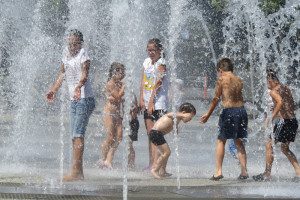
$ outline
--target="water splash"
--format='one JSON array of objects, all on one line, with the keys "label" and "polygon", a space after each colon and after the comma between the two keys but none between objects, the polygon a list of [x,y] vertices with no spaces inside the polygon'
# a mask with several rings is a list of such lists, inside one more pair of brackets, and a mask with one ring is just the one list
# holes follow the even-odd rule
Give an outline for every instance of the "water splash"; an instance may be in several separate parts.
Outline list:
[{"label": "water splash", "polygon": [[[177,69],[177,64],[175,60],[176,49],[178,40],[179,36],[180,38],[180,33],[179,31],[182,24],[181,23],[183,8],[188,3],[184,0],[172,0],[174,1],[170,1],[170,18],[169,25],[168,29],[170,38],[169,39],[169,65],[171,69],[171,76],[170,80],[171,86],[172,88],[173,83],[176,83],[177,75],[176,71]],[[180,177],[180,172],[179,155],[178,132],[177,128],[176,107],[173,105],[176,105],[176,99],[177,99],[176,95],[173,95],[172,103],[173,107],[174,119],[174,130],[175,140],[174,138],[175,143],[176,165],[177,183],[177,187],[179,190],[181,186]],[[175,89],[172,90],[175,91]]]},{"label": "water splash", "polygon": [[[20,55],[15,55],[15,61],[12,65],[10,70],[11,72],[11,79],[14,83],[14,90],[16,95],[14,99],[14,104],[17,108],[15,111],[15,124],[13,133],[11,137],[12,150],[8,150],[8,157],[12,157],[12,162],[20,162],[21,158],[31,156],[29,157],[39,156],[41,152],[37,152],[31,144],[30,138],[33,137],[38,138],[38,136],[32,134],[36,131],[32,129],[42,130],[44,125],[48,123],[44,118],[38,117],[44,113],[38,111],[40,111],[47,107],[42,95],[44,93],[41,84],[38,80],[47,77],[48,67],[53,62],[53,58],[57,57],[56,50],[57,47],[55,42],[52,38],[47,36],[41,29],[43,25],[41,13],[41,9],[43,5],[43,1],[39,1],[36,5],[33,15],[31,30],[26,39],[26,44],[20,53]],[[37,125],[36,121],[40,121]]]}]

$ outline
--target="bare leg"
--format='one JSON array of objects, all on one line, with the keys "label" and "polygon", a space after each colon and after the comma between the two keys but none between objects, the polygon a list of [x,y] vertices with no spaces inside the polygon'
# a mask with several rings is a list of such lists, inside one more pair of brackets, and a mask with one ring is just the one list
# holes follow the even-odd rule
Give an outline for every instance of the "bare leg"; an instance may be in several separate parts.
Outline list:
[{"label": "bare leg", "polygon": [[135,165],[135,151],[133,146],[133,142],[131,141],[129,141],[129,149],[128,162],[128,166],[130,169],[134,169]]},{"label": "bare leg", "polygon": [[170,149],[167,143],[165,143],[165,144],[157,146],[157,147],[161,153],[161,154],[155,163],[152,169],[151,170],[152,175],[156,178],[159,179],[163,178],[159,175],[159,171],[162,166],[165,161],[166,163],[166,159],[167,161],[171,153]]},{"label": "bare leg", "polygon": [[248,176],[247,169],[246,164],[247,166],[247,158],[244,144],[243,143],[242,139],[236,139],[235,142],[235,144],[237,148],[238,154],[238,158],[240,163],[241,169],[241,174],[239,175],[244,176]]},{"label": "bare leg", "polygon": [[[166,167],[168,160],[169,156],[167,159],[165,159],[163,163],[162,164],[162,165],[159,170],[159,175],[162,177],[168,177],[172,175],[172,174],[166,172]],[[160,154],[161,154],[159,150],[158,149],[157,147],[157,158],[159,158]]]},{"label": "bare leg", "polygon": [[[117,118],[119,119],[115,120],[114,126],[116,126],[115,130],[116,132],[116,136],[114,137],[113,138],[113,142],[110,147],[109,151],[108,151],[106,159],[104,163],[108,168],[112,168],[112,161],[115,153],[122,139],[122,120],[121,118]],[[113,134],[114,136],[115,134],[115,133]]]},{"label": "bare leg", "polygon": [[[155,159],[155,152],[156,146],[152,144],[152,143],[148,137],[148,141],[149,155],[149,168],[151,169]],[[154,122],[150,119],[145,119],[145,124],[148,136],[150,132],[150,131],[153,127],[154,126]]]},{"label": "bare leg", "polygon": [[253,179],[256,181],[262,181],[269,180],[271,175],[272,164],[274,159],[273,154],[272,140],[270,138],[266,143],[266,156],[265,154],[266,162],[265,171],[263,173],[253,176]]},{"label": "bare leg", "polygon": [[273,152],[272,141],[273,140],[269,139],[266,144],[266,163],[265,170],[263,174],[265,177],[269,177],[271,176],[271,172],[272,166],[274,159]]},{"label": "bare leg", "polygon": [[222,140],[218,139],[217,141],[216,148],[216,171],[214,175],[216,177],[221,176],[222,174],[222,165],[224,157],[225,148],[226,140]]},{"label": "bare leg", "polygon": [[296,157],[293,152],[289,149],[289,142],[285,143],[282,143],[281,146],[281,150],[286,156],[294,168],[296,175],[296,176],[300,176],[300,167]]},{"label": "bare leg", "polygon": [[108,154],[107,152],[107,156],[103,164],[104,164],[104,167],[106,167],[110,169],[112,169],[112,162],[115,152],[117,149],[119,143],[117,141],[113,143],[109,149]]},{"label": "bare leg", "polygon": [[63,177],[63,181],[71,181],[82,180],[84,179],[83,170],[83,160],[84,142],[84,138],[79,138],[79,137],[73,139],[73,150],[72,165],[70,174]]},{"label": "bare leg", "polygon": [[[151,142],[150,141],[151,149],[151,162],[149,164],[151,170],[153,166],[156,161],[160,155],[160,152],[159,154],[158,149],[156,145],[155,145]],[[153,164],[150,164],[151,163]]]},{"label": "bare leg", "polygon": [[105,115],[104,118],[104,127],[106,130],[107,137],[101,145],[101,151],[102,159],[101,157],[102,163],[103,164],[104,164],[107,158],[107,155],[111,147],[114,142],[114,136],[115,130],[113,116],[107,115]]},{"label": "bare leg", "polygon": [[107,158],[107,156],[111,146],[111,142],[112,143],[108,137],[102,144],[101,147],[102,161],[104,162]]}]

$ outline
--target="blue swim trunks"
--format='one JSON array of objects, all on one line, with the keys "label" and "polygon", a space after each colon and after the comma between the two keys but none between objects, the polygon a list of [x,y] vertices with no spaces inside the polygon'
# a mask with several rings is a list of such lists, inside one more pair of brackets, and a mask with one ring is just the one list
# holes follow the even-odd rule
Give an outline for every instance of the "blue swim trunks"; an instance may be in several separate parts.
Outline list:
[{"label": "blue swim trunks", "polygon": [[218,139],[224,140],[229,139],[247,138],[247,134],[248,118],[247,113],[244,107],[238,107],[236,108],[227,108],[223,109],[221,115],[220,113],[219,122],[219,132]]}]

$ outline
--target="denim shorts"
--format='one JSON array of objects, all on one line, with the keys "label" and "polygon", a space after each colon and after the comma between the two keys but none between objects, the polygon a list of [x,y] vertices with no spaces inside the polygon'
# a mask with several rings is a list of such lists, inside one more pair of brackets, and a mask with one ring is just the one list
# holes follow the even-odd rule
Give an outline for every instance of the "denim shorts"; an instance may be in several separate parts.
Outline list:
[{"label": "denim shorts", "polygon": [[71,101],[70,112],[70,118],[71,134],[72,138],[79,137],[84,137],[84,136],[89,119],[95,107],[95,101],[94,97],[89,97],[87,98],[83,98],[78,101]]}]

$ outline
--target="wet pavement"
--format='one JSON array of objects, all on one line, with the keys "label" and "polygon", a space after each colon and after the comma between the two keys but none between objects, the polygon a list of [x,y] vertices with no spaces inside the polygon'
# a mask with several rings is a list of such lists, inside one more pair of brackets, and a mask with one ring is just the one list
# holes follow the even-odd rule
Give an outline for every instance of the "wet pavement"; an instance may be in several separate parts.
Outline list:
[{"label": "wet pavement", "polygon": [[[67,133],[67,120],[63,123],[65,119],[55,115],[39,116],[33,116],[36,120],[44,118],[37,123],[33,120],[28,130],[23,130],[28,134],[19,141],[17,146],[9,145],[11,134],[15,134],[12,128],[12,116],[1,116],[1,130],[2,140],[0,148],[0,199],[142,199],[237,199],[245,198],[268,199],[287,198],[300,199],[300,182],[293,182],[294,170],[286,158],[280,151],[279,146],[275,146],[275,160],[271,180],[267,182],[256,182],[251,178],[244,181],[237,180],[239,173],[239,165],[237,160],[231,155],[226,147],[223,171],[224,179],[217,181],[208,180],[214,172],[214,157],[218,115],[213,115],[207,124],[199,124],[198,121],[201,111],[197,115],[191,122],[183,125],[179,130],[179,135],[169,134],[166,139],[171,149],[172,153],[168,163],[167,170],[174,175],[169,178],[158,180],[154,179],[149,172],[142,170],[148,165],[148,155],[147,138],[141,116],[139,117],[141,125],[139,132],[139,140],[134,145],[136,152],[136,170],[127,170],[124,166],[126,151],[124,142],[120,145],[114,159],[114,165],[112,170],[99,169],[97,162],[100,154],[99,147],[105,136],[101,120],[101,113],[96,111],[91,118],[85,141],[84,166],[85,180],[76,182],[64,183],[60,181],[63,174],[67,173],[70,161],[70,139]],[[261,127],[261,120],[250,120],[249,127],[249,141],[245,144],[248,155],[248,170],[250,177],[262,172],[264,168],[264,144],[265,132]],[[300,158],[300,143],[298,137],[291,147],[292,151]],[[197,110],[205,110],[201,108]]]}]

